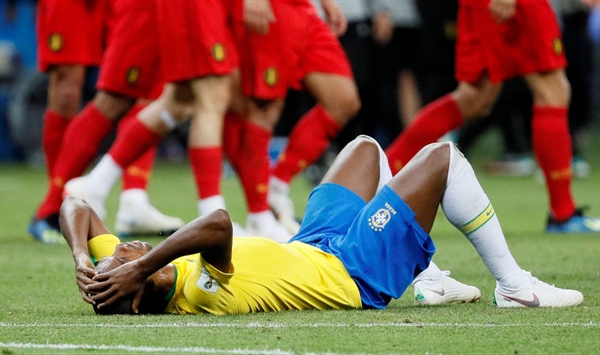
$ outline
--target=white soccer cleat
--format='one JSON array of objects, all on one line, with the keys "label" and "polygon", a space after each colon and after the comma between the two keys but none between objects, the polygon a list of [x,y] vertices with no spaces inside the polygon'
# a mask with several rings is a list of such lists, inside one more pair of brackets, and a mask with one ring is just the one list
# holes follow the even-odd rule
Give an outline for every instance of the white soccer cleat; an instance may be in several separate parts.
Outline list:
[{"label": "white soccer cleat", "polygon": [[500,308],[519,307],[567,307],[579,305],[584,299],[583,295],[580,291],[565,289],[561,289],[546,283],[532,276],[530,272],[523,271],[528,275],[529,282],[517,291],[512,291],[504,289],[497,283],[492,304]]},{"label": "white soccer cleat", "polygon": [[104,198],[101,197],[95,194],[94,193],[93,189],[88,186],[86,176],[75,178],[68,181],[65,185],[63,189],[63,199],[67,196],[73,196],[85,200],[101,219],[104,220],[106,216],[106,209],[104,203]]},{"label": "white soccer cleat", "polygon": [[300,224],[295,220],[295,211],[293,202],[289,197],[289,185],[274,177],[272,177],[269,182],[268,201],[269,206],[277,218],[280,224],[282,225],[293,235],[297,234],[300,228]]},{"label": "white soccer cleat", "polygon": [[182,219],[165,215],[159,211],[148,202],[147,195],[144,190],[134,189],[139,191],[126,190],[121,193],[119,210],[116,217],[115,230],[119,237],[128,237],[136,235],[155,235],[168,236],[186,224]]},{"label": "white soccer cleat", "polygon": [[417,277],[413,282],[414,288],[414,303],[417,305],[437,305],[457,303],[470,303],[479,301],[481,294],[480,290],[476,287],[464,284],[450,277],[450,271],[444,270],[442,280],[432,280]]},{"label": "white soccer cleat", "polygon": [[266,212],[249,214],[247,218],[246,231],[253,236],[259,236],[267,238],[279,243],[287,243],[293,236],[285,227],[278,222],[270,211],[264,211]]}]

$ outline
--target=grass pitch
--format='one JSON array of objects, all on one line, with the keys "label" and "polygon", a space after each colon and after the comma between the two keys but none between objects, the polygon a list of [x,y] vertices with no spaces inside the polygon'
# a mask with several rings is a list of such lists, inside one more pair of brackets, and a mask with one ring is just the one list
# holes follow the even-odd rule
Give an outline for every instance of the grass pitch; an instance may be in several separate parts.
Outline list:
[{"label": "grass pitch", "polygon": [[[234,354],[480,354],[484,353],[505,354],[600,354],[600,239],[598,235],[547,235],[542,233],[547,213],[547,199],[544,185],[532,177],[520,178],[489,177],[479,170],[480,163],[494,151],[495,142],[492,136],[471,158],[480,180],[496,209],[512,252],[522,267],[546,282],[583,291],[585,299],[581,306],[565,309],[498,309],[490,306],[495,282],[468,241],[448,223],[440,212],[432,234],[438,249],[434,259],[441,268],[450,269],[456,279],[480,287],[483,299],[478,303],[436,307],[417,307],[412,305],[412,288],[383,311],[303,311],[230,316],[97,316],[80,298],[74,278],[74,266],[68,247],[44,245],[33,241],[26,233],[26,226],[46,187],[45,171],[19,166],[0,165],[0,348],[3,354],[136,354],[159,353]],[[196,195],[189,167],[184,164],[168,164],[159,162],[150,185],[151,202],[164,212],[190,220],[196,216]],[[590,205],[589,214],[600,216],[600,143],[596,137],[587,152],[593,171],[587,180],[574,180],[573,191],[578,203]],[[244,222],[245,206],[239,183],[233,178],[226,178],[222,184],[231,215],[236,221]],[[304,179],[296,179],[293,188],[297,211],[302,211],[310,186]],[[118,192],[115,188],[107,204],[109,215],[107,225],[112,227],[118,203]],[[160,242],[161,238],[143,238],[153,244]],[[597,130],[591,136],[599,137]]]}]

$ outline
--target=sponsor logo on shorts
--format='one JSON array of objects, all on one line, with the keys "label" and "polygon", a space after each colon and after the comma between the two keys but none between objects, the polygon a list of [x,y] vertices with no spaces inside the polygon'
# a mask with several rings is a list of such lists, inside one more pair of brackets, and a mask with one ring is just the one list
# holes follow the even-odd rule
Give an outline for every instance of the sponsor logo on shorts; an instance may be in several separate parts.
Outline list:
[{"label": "sponsor logo on shorts", "polygon": [[265,70],[264,74],[264,78],[265,82],[268,86],[272,87],[276,85],[278,81],[278,73],[276,68],[274,67],[270,67]]},{"label": "sponsor logo on shorts", "polygon": [[140,69],[137,67],[132,67],[127,70],[126,77],[126,81],[129,85],[133,85],[137,83],[139,79],[140,73]]},{"label": "sponsor logo on shorts", "polygon": [[382,208],[378,210],[375,214],[370,217],[368,222],[371,229],[375,231],[380,232],[384,229],[387,224],[391,219],[392,215],[396,215],[396,211],[387,203],[384,204],[386,208]]},{"label": "sponsor logo on shorts", "polygon": [[563,46],[562,42],[560,38],[555,38],[553,41],[553,48],[556,55],[562,55],[563,53]]},{"label": "sponsor logo on shorts", "polygon": [[218,62],[222,62],[226,57],[226,51],[224,45],[220,43],[217,43],[211,47],[211,53],[214,59]]},{"label": "sponsor logo on shorts", "polygon": [[218,290],[218,281],[207,271],[205,267],[202,267],[201,273],[199,279],[197,280],[196,285],[201,289],[209,293],[216,293]]},{"label": "sponsor logo on shorts", "polygon": [[49,47],[51,51],[56,52],[60,51],[63,48],[64,44],[64,40],[63,36],[59,33],[55,33],[57,32],[51,34],[48,38],[48,47]]}]

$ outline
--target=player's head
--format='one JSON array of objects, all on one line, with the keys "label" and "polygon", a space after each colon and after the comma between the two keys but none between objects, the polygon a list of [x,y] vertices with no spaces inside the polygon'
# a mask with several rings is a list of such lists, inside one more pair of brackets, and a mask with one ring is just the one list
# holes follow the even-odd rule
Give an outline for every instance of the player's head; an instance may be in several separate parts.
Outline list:
[{"label": "player's head", "polygon": [[[151,250],[152,246],[145,242],[135,241],[133,242],[121,243],[117,245],[113,256],[102,258],[96,267],[96,270],[100,273],[108,272],[126,263],[140,258]],[[96,314],[108,315],[109,314],[133,314],[132,308],[133,296],[120,300],[110,306],[99,309],[95,306],[93,307]],[[143,309],[140,309],[140,313],[142,313]]]}]

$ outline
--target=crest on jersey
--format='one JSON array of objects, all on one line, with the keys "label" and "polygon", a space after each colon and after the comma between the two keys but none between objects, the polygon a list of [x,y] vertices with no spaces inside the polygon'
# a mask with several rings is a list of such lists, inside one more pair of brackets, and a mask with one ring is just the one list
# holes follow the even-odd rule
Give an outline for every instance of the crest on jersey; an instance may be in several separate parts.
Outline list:
[{"label": "crest on jersey", "polygon": [[211,51],[212,56],[217,62],[221,62],[225,59],[226,55],[226,51],[224,45],[220,43],[216,43],[216,44],[212,46]]},{"label": "crest on jersey", "polygon": [[63,48],[64,44],[64,40],[63,36],[59,33],[55,33],[57,32],[51,34],[48,38],[48,47],[49,47],[51,51],[56,52],[60,51]]},{"label": "crest on jersey", "polygon": [[127,70],[126,77],[126,81],[129,85],[133,85],[137,83],[139,79],[140,73],[140,69],[137,67],[132,67]]},{"label": "crest on jersey", "polygon": [[553,48],[556,55],[562,55],[563,53],[563,46],[562,42],[560,38],[555,38],[553,41]]},{"label": "crest on jersey", "polygon": [[201,273],[196,283],[197,286],[204,291],[208,292],[213,294],[217,292],[218,288],[218,281],[207,271],[205,267],[202,267]]},{"label": "crest on jersey", "polygon": [[276,85],[278,81],[278,73],[276,68],[274,67],[270,67],[265,70],[264,74],[264,78],[265,82],[268,86],[272,87]]},{"label": "crest on jersey", "polygon": [[389,210],[387,209],[382,209],[384,208],[380,209],[373,215],[369,218],[369,224],[370,228],[378,232],[382,231],[383,229],[391,219],[391,214]]}]

